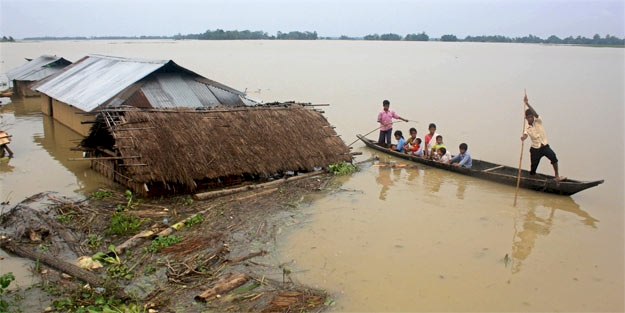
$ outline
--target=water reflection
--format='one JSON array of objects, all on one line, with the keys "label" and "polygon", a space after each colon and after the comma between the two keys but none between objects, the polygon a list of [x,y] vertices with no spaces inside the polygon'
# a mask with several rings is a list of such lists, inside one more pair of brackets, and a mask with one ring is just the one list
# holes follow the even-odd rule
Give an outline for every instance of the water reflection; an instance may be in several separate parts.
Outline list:
[{"label": "water reflection", "polygon": [[115,188],[113,184],[97,173],[89,168],[89,163],[85,161],[70,161],[69,158],[82,158],[82,152],[70,150],[83,138],[79,134],[40,112],[40,98],[18,99],[0,108],[1,116],[1,128],[13,135],[11,147],[15,154],[14,158],[0,164],[0,199],[16,203],[36,192],[45,191],[55,191],[67,196],[76,196],[76,193],[89,193],[100,187]]},{"label": "water reflection", "polygon": [[10,164],[11,160],[12,159],[6,158],[4,159],[0,159],[0,173],[6,173],[11,172],[13,171],[15,167]]},{"label": "water reflection", "polygon": [[557,212],[562,213],[573,214],[580,218],[580,221],[585,225],[592,228],[597,228],[596,223],[600,221],[585,211],[570,197],[550,196],[544,196],[542,197],[534,197],[528,200],[529,206],[519,216],[515,217],[515,222],[512,249],[512,273],[518,273],[521,269],[523,263],[529,256],[535,246],[536,241],[539,237],[549,235]]},{"label": "water reflection", "polygon": [[456,197],[461,200],[465,199],[464,198],[464,194],[467,186],[467,180],[465,179],[459,179],[457,182],[457,184]]},{"label": "water reflection", "polygon": [[393,184],[393,182],[391,178],[391,168],[386,166],[383,164],[377,164],[378,168],[378,174],[376,177],[376,182],[377,184],[382,185],[382,187],[379,194],[379,199],[382,200],[386,200],[387,194],[390,188]]},{"label": "water reflection", "polygon": [[37,97],[30,97],[28,98],[11,98],[12,102],[7,104],[2,107],[2,113],[13,113],[14,116],[23,116],[41,113],[41,98]]},{"label": "water reflection", "polygon": [[437,193],[440,191],[443,180],[443,175],[447,174],[448,175],[455,175],[453,174],[447,173],[443,171],[432,168],[426,168],[423,173],[423,182],[427,190],[431,191],[433,193]]}]

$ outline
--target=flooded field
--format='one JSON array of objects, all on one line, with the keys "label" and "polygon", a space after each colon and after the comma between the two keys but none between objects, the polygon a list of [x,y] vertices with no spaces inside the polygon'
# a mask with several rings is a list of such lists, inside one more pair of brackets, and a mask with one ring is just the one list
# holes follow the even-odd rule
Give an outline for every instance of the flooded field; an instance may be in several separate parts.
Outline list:
[{"label": "flooded field", "polygon": [[[602,185],[567,198],[521,190],[517,207],[513,207],[514,188],[409,163],[403,168],[376,167],[364,162],[360,171],[348,177],[337,178],[340,187],[302,207],[301,227],[289,229],[279,240],[280,255],[270,256],[292,264],[292,279],[327,290],[336,297],[334,311],[624,311],[624,225],[625,49],[509,44],[320,41],[312,42],[260,41],[202,42],[194,41],[64,41],[44,42],[1,43],[1,73],[41,54],[55,54],[73,61],[92,53],[142,58],[169,59],[199,74],[247,92],[265,101],[290,100],[331,104],[325,114],[348,145],[356,139],[354,134],[371,132],[378,126],[375,120],[383,99],[390,99],[392,108],[412,122],[395,124],[397,129],[417,128],[422,137],[429,123],[434,121],[454,154],[460,142],[467,142],[473,157],[516,167],[519,160],[523,93],[526,88],[530,102],[544,120],[550,144],[559,156],[561,175],[580,180],[606,179]],[[69,150],[81,137],[39,113],[37,98],[1,106],[0,128],[14,135],[11,147],[17,157],[0,165],[0,200],[16,203],[37,192],[51,190],[70,196],[84,195],[102,186],[115,188],[81,162],[67,160],[81,153]],[[379,154],[355,142],[354,150],[364,152],[357,161]],[[21,266],[13,259],[4,259],[1,272]],[[544,158],[538,171],[553,174],[549,162]],[[529,168],[528,142],[523,156],[523,168]]]}]

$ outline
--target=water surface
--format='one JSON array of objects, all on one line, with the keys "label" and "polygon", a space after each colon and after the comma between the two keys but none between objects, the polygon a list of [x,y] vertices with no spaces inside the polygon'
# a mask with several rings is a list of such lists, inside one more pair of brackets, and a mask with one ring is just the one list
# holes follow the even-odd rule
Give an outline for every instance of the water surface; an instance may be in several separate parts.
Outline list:
[{"label": "water surface", "polygon": [[[41,54],[55,54],[74,61],[87,54],[94,53],[152,59],[169,59],[200,74],[237,88],[265,101],[290,100],[330,104],[325,113],[347,144],[353,142],[357,133],[366,133],[378,127],[375,120],[383,99],[391,100],[391,107],[411,123],[398,123],[395,129],[417,128],[422,137],[429,122],[436,122],[447,146],[456,154],[458,143],[467,142],[473,157],[516,167],[519,161],[524,89],[545,123],[550,142],[558,156],[562,175],[583,180],[606,179],[604,184],[568,198],[521,190],[517,207],[513,207],[514,188],[404,162],[409,166],[395,169],[362,164],[360,172],[341,179],[342,188],[301,207],[304,215],[302,226],[285,233],[279,245],[279,254],[271,257],[280,262],[295,260],[292,279],[330,291],[336,299],[335,311],[624,311],[624,155],[625,49],[516,44],[331,41],[64,41],[1,43],[0,73]],[[17,103],[2,109],[2,126],[15,135],[12,147],[18,156],[0,170],[0,197],[15,202],[38,191],[53,190],[66,194],[86,193],[105,183],[82,163],[64,161],[76,153],[66,151],[78,138],[54,122]],[[361,161],[377,153],[355,142],[354,149],[362,152]],[[552,174],[551,167],[544,158],[538,171]],[[529,168],[528,142],[524,149],[523,166]]]}]

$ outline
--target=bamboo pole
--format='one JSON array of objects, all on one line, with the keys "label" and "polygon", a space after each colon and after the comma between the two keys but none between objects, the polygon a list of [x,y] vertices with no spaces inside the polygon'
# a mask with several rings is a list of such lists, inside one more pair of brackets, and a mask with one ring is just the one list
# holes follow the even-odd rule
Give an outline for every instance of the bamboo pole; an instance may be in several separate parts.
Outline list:
[{"label": "bamboo pole", "polygon": [[[522,141],[519,164],[518,171],[517,179],[517,183],[515,191],[515,194],[513,206],[516,207],[517,202],[518,192],[520,185],[520,181],[522,169],[522,162],[524,146],[524,141],[526,140],[522,140]],[[522,137],[525,131],[525,121],[526,121],[524,112],[525,110],[525,103],[523,103],[523,120]],[[525,92],[525,98],[526,96],[526,90]]]},{"label": "bamboo pole", "polygon": [[[378,130],[383,126],[380,126],[363,135],[361,136],[365,137],[370,134],[377,130]],[[348,147],[350,147],[355,143],[359,141],[361,139],[356,139],[356,140],[349,144]],[[394,124],[400,122],[404,122],[402,121],[394,121],[390,123]]]},{"label": "bamboo pole", "polygon": [[287,182],[293,181],[319,175],[326,172],[322,171],[315,171],[309,173],[301,174],[297,176],[275,180],[270,182],[234,188],[201,193],[194,194],[193,197],[196,200],[206,200],[217,197],[229,195],[245,191],[252,190],[261,189],[281,184]]},{"label": "bamboo pole", "polygon": [[121,156],[117,157],[96,157],[76,158],[68,158],[69,161],[78,161],[97,160],[113,160],[132,159],[136,159],[141,157],[139,156],[128,156],[124,157]]}]

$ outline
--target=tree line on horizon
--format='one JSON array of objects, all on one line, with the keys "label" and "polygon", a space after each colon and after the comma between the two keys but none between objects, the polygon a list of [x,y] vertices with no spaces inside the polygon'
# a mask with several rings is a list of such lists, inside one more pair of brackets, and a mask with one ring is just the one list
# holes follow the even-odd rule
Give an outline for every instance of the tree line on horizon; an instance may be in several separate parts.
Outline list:
[{"label": "tree line on horizon", "polygon": [[625,40],[608,34],[603,38],[597,33],[591,38],[579,36],[575,37],[571,36],[562,39],[557,36],[553,35],[545,39],[532,35],[512,38],[500,35],[482,36],[467,36],[463,40],[452,34],[447,34],[442,36],[438,39],[431,39],[425,32],[418,34],[409,34],[402,38],[400,35],[391,33],[382,35],[374,34],[365,36],[363,40],[391,40],[398,41],[402,40],[409,41],[425,41],[436,40],[448,42],[484,42],[507,43],[535,43],[558,44],[598,45],[625,45]]},{"label": "tree line on horizon", "polygon": [[625,40],[608,34],[604,38],[597,34],[590,38],[579,36],[575,37],[571,36],[563,38],[553,35],[545,39],[530,34],[529,36],[511,38],[506,36],[498,35],[467,36],[463,39],[451,34],[446,34],[438,38],[432,38],[424,32],[416,34],[414,33],[403,36],[393,33],[381,34],[370,34],[363,37],[352,37],[344,35],[337,37],[319,37],[316,31],[296,31],[284,32],[278,31],[275,36],[263,31],[237,30],[227,30],[218,29],[214,30],[208,30],[203,33],[195,34],[179,34],[172,36],[111,36],[89,37],[34,37],[24,38],[24,40],[78,40],[101,39],[168,39],[183,40],[187,39],[196,40],[316,40],[320,39],[331,40],[363,40],[386,41],[432,41],[455,42],[483,42],[506,43],[534,43],[557,44],[592,45],[625,46]]}]

